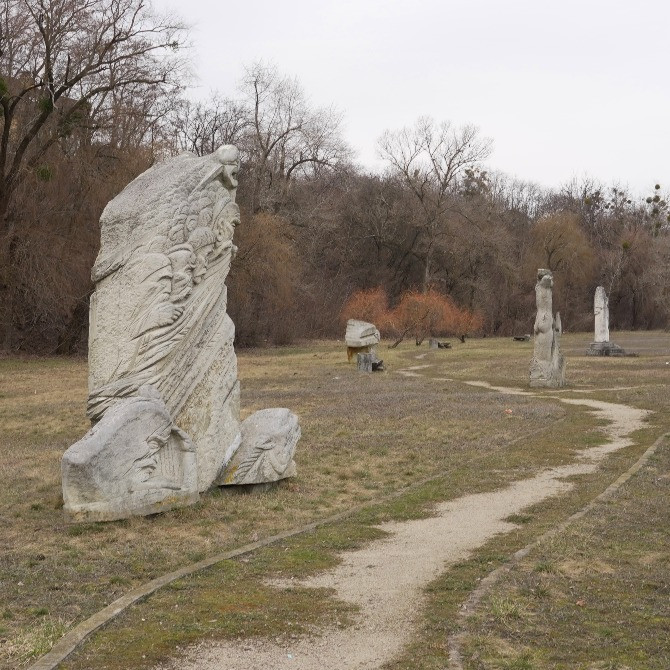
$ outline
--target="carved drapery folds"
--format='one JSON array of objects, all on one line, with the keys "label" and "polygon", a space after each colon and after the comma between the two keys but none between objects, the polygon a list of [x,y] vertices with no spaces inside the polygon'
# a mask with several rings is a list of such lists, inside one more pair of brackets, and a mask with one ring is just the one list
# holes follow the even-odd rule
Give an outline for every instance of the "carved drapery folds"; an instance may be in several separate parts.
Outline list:
[{"label": "carved drapery folds", "polygon": [[[77,495],[78,471],[93,467],[86,460],[86,453],[100,465],[101,453],[114,454],[127,451],[128,399],[138,398],[149,389],[154,403],[161,403],[180,435],[191,444],[194,457],[182,466],[182,479],[165,486],[165,508],[191,503],[199,493],[209,488],[240,445],[239,386],[234,348],[234,326],[226,312],[227,296],[225,281],[236,251],[232,236],[241,218],[235,200],[239,159],[236,147],[226,145],[207,157],[184,154],[155,166],[138,177],[107,205],[101,217],[101,249],[91,274],[96,286],[90,305],[88,415],[94,426],[86,437],[67,451],[63,461],[63,485],[66,510],[75,518],[112,518],[148,513],[137,492],[121,504],[117,497],[112,500],[95,500],[95,515]],[[146,471],[145,457],[137,447],[137,457],[122,476],[125,482],[134,479],[138,470]],[[132,424],[149,424],[155,408],[144,402],[132,406],[148,415],[133,415]],[[105,425],[104,450],[100,447],[101,425]],[[137,429],[131,439],[141,443],[142,430]],[[112,427],[120,424],[116,436]],[[106,489],[97,492],[104,499]]]}]

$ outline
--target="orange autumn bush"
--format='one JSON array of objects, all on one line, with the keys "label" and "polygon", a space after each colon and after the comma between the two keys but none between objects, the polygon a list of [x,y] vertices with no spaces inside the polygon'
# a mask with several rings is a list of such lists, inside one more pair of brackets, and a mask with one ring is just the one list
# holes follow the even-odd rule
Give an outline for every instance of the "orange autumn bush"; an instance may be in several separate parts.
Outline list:
[{"label": "orange autumn bush", "polygon": [[378,329],[382,329],[386,322],[388,310],[388,299],[385,291],[382,287],[360,290],[353,293],[346,302],[343,307],[340,314],[340,319],[344,325],[350,319],[355,319],[364,321],[375,324]]},{"label": "orange autumn bush", "polygon": [[407,336],[413,336],[417,345],[421,344],[426,337],[444,335],[463,335],[475,332],[482,327],[483,321],[481,314],[457,306],[451,298],[431,289],[425,292],[413,291],[405,292],[396,306],[389,309],[386,293],[382,287],[358,291],[349,298],[340,315],[343,321],[353,318],[374,323],[381,331],[393,335],[396,339],[392,346],[396,346]]}]

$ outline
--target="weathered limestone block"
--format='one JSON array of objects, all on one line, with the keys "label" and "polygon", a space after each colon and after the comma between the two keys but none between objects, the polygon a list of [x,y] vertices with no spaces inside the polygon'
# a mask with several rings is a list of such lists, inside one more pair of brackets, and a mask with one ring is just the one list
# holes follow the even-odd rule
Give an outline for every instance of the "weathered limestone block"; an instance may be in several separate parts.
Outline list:
[{"label": "weathered limestone block", "polygon": [[380,342],[380,333],[374,325],[360,320],[348,319],[345,337],[345,341],[347,345],[347,358],[350,362],[355,355],[369,353],[374,351],[374,346]]},{"label": "weathered limestone block", "polygon": [[196,456],[192,442],[188,435],[173,423],[169,413],[157,390],[151,386],[142,386],[136,396],[124,399],[115,404],[87,434],[84,438],[67,449],[62,460],[64,506],[67,513],[76,521],[106,521],[125,518],[131,515],[145,515],[196,502],[198,498]]},{"label": "weathered limestone block", "polygon": [[296,446],[301,434],[297,416],[285,408],[271,408],[258,411],[248,417],[241,425],[241,443],[230,461],[224,467],[217,480],[219,485],[246,485],[273,482],[296,475],[296,467],[293,459]]},{"label": "weathered limestone block", "polygon": [[[234,325],[226,312],[227,294],[225,283],[236,249],[232,238],[239,221],[239,208],[235,202],[240,155],[235,147],[226,145],[207,157],[184,154],[156,165],[138,177],[107,205],[101,217],[101,249],[91,274],[96,287],[90,303],[88,415],[94,427],[66,456],[63,462],[63,487],[67,510],[78,520],[77,504],[89,504],[91,482],[106,480],[117,482],[113,488],[97,485],[95,504],[118,511],[101,513],[103,518],[152,513],[196,500],[198,491],[208,490],[240,444],[239,389],[234,342]],[[188,494],[153,494],[149,502],[124,480],[134,477],[120,456],[128,451],[125,406],[140,397],[149,385],[154,391],[153,403],[163,403],[164,412],[193,457],[189,462],[195,470],[195,498],[189,478]],[[135,420],[141,423],[154,414],[144,412]],[[139,439],[143,433],[139,427],[131,439]],[[87,464],[83,470],[73,464]]]},{"label": "weathered limestone block", "polygon": [[369,353],[374,352],[374,346],[364,346],[362,347],[347,347],[347,360],[350,362],[356,356]]},{"label": "weathered limestone block", "polygon": [[380,335],[379,331],[373,324],[355,319],[351,319],[347,321],[345,337],[347,347],[356,348],[373,346],[379,343],[380,339]]},{"label": "weathered limestone block", "polygon": [[559,312],[553,317],[552,302],[553,276],[549,270],[539,269],[537,274],[536,293],[537,312],[534,327],[534,353],[530,366],[530,387],[562,387],[565,383],[565,360],[560,351],[560,336],[562,332],[562,326]]}]

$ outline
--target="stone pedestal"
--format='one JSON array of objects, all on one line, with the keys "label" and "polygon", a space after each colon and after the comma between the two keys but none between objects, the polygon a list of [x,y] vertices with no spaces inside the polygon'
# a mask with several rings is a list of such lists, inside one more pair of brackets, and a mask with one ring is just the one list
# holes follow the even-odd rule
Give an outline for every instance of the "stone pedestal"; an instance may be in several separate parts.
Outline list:
[{"label": "stone pedestal", "polygon": [[384,370],[383,364],[383,360],[378,359],[374,351],[369,353],[361,353],[357,354],[357,370],[364,372],[372,372]]},{"label": "stone pedestal", "polygon": [[607,356],[622,357],[627,355],[626,351],[619,346],[611,342],[592,342],[586,351],[586,355],[591,356]]}]

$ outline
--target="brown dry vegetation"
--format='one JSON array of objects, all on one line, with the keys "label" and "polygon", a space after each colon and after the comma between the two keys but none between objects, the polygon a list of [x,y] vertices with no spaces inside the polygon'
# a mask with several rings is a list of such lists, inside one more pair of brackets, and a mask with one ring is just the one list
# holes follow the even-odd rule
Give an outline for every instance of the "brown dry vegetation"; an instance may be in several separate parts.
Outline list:
[{"label": "brown dry vegetation", "polygon": [[[105,524],[67,525],[59,507],[59,459],[64,449],[85,432],[86,373],[83,359],[0,359],[0,423],[3,443],[0,455],[1,579],[0,668],[19,667],[46,650],[61,633],[136,585],[171,569],[359,504],[374,502],[411,484],[415,488],[397,500],[362,512],[349,521],[260,552],[249,561],[228,562],[155,595],[97,636],[66,667],[134,668],[174,654],[177,645],[206,636],[277,635],[304,629],[336,616],[346,625],[347,607],[324,594],[298,593],[290,603],[279,604],[273,590],[259,582],[263,574],[302,574],[334,564],[336,552],[378,535],[373,525],[381,519],[421,515],[432,502],[479,490],[490,490],[546,466],[568,462],[575,450],[602,439],[593,418],[579,408],[562,406],[550,399],[504,397],[461,384],[457,380],[478,379],[524,386],[532,344],[488,338],[455,343],[453,350],[427,352],[408,344],[396,350],[380,349],[390,372],[366,376],[347,363],[343,344],[325,342],[303,347],[246,351],[239,358],[244,414],[262,407],[284,405],[300,413],[304,433],[298,455],[299,477],[264,495],[234,495],[218,490],[204,495],[199,505],[154,517]],[[569,512],[615,477],[668,422],[666,376],[667,335],[634,336],[641,349],[645,342],[657,353],[628,359],[610,360],[571,356],[567,374],[574,386],[603,389],[626,385],[634,388],[598,392],[596,396],[657,410],[650,428],[638,437],[638,445],[611,457],[600,472],[580,479],[580,486],[569,501],[548,503],[506,543],[511,548]],[[491,568],[476,559],[467,579],[429,607],[454,607],[461,591],[466,595],[470,577]],[[590,338],[576,335],[563,338],[566,351],[581,352]],[[416,365],[432,365],[420,370],[422,377],[398,376],[397,369]],[[420,635],[432,637],[429,624]]]},{"label": "brown dry vegetation", "polygon": [[[484,163],[491,145],[474,128],[421,118],[411,127],[383,132],[378,144],[386,168],[373,175],[352,162],[353,153],[343,137],[344,117],[333,108],[314,108],[298,82],[264,63],[249,64],[233,99],[220,92],[197,104],[181,94],[186,81],[182,25],[153,14],[144,0],[129,0],[120,7],[112,0],[103,0],[81,7],[71,0],[3,0],[3,39],[8,45],[0,53],[0,350],[64,355],[85,351],[89,296],[93,289],[89,273],[101,240],[98,222],[105,204],[136,176],[158,161],[186,150],[202,156],[229,142],[239,146],[242,160],[238,198],[243,213],[236,239],[240,252],[231,270],[229,310],[237,327],[238,345],[288,344],[300,337],[335,336],[341,308],[358,291],[382,286],[393,309],[389,331],[405,332],[417,302],[427,290],[448,306],[446,320],[421,308],[419,336],[478,331],[494,336],[529,331],[534,316],[533,287],[537,267],[547,267],[555,273],[554,306],[573,330],[591,327],[595,286],[607,288],[613,327],[638,329],[665,328],[670,322],[670,217],[666,185],[650,184],[648,197],[640,198],[586,178],[549,189],[486,170]],[[97,31],[100,50],[90,53],[90,34]],[[105,61],[93,68],[84,65],[99,57]]]}]

